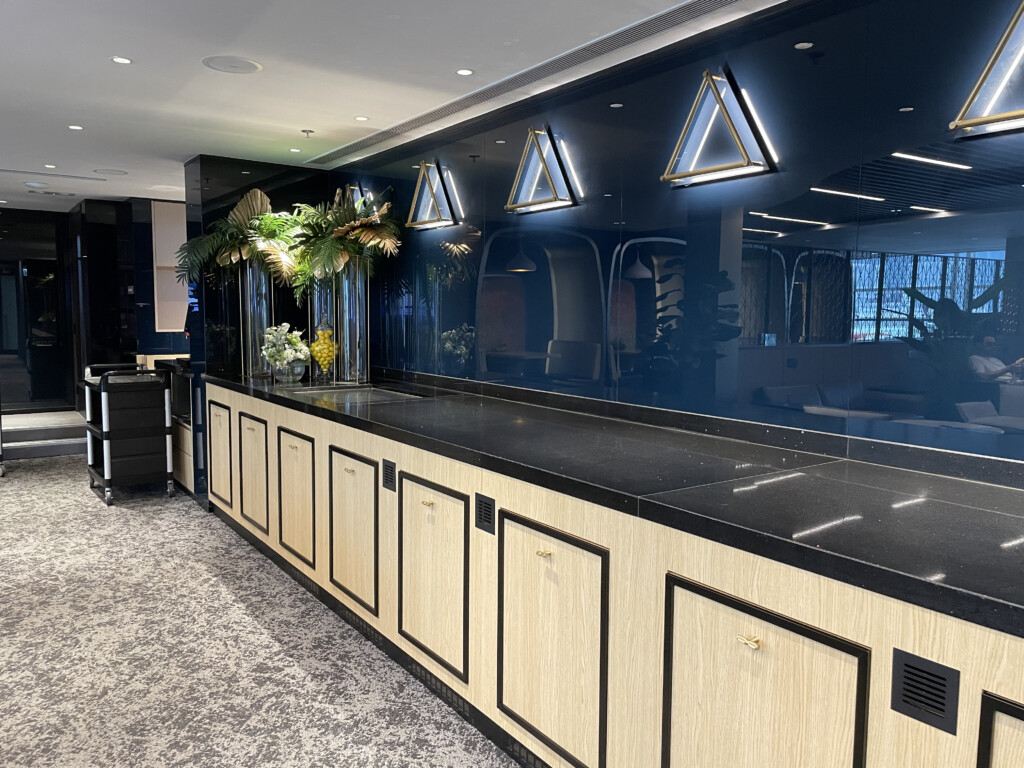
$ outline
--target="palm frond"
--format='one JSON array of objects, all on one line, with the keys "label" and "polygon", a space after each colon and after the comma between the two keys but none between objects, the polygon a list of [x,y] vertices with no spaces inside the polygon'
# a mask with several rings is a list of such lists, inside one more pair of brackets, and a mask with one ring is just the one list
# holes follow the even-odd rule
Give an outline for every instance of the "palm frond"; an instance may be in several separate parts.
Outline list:
[{"label": "palm frond", "polygon": [[264,214],[270,213],[272,209],[269,198],[260,189],[253,189],[245,194],[228,215],[227,219],[238,227],[247,228],[252,220]]}]

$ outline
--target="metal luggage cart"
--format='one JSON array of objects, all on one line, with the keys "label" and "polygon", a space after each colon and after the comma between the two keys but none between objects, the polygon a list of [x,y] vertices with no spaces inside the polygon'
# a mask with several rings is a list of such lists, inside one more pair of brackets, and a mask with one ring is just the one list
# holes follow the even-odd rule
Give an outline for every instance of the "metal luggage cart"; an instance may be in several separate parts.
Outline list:
[{"label": "metal luggage cart", "polygon": [[105,504],[110,505],[113,499],[113,488],[165,481],[168,496],[174,495],[172,438],[171,431],[170,380],[166,371],[132,369],[109,370],[98,376],[87,376],[84,380],[87,429],[87,447],[88,469],[91,488],[102,488]]}]

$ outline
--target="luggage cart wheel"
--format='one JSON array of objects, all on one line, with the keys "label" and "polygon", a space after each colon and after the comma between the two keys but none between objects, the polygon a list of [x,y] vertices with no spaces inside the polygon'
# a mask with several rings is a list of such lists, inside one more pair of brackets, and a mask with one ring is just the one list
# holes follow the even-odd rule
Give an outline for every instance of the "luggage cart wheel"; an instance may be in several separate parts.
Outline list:
[{"label": "luggage cart wheel", "polygon": [[172,497],[176,495],[176,490],[173,481],[167,481],[167,496]]},{"label": "luggage cart wheel", "polygon": [[112,504],[112,492],[109,488],[104,490],[104,500],[106,505],[109,506]]}]

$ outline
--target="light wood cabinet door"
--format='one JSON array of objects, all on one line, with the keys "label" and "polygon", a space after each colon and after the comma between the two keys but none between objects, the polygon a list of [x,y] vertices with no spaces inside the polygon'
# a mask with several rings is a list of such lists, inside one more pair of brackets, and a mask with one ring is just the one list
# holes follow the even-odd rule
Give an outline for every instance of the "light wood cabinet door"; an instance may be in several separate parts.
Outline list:
[{"label": "light wood cabinet door", "polygon": [[469,673],[469,496],[400,471],[399,476],[398,598],[399,604],[398,626],[400,634],[462,681],[467,682]]},{"label": "light wood cabinet door", "polygon": [[329,526],[330,556],[330,581],[375,616],[378,612],[378,466],[377,462],[331,445],[329,452],[330,492]]},{"label": "light wood cabinet door", "polygon": [[1024,706],[987,693],[982,696],[982,707],[979,746],[979,759],[977,764],[979,768],[1020,768],[1024,763]]},{"label": "light wood cabinet door", "polygon": [[574,766],[604,767],[607,710],[608,550],[501,509],[499,516],[498,643],[498,707]]},{"label": "light wood cabinet door", "polygon": [[238,442],[240,486],[240,514],[243,519],[265,534],[269,532],[269,511],[267,422],[244,412],[239,412]]},{"label": "light wood cabinet door", "polygon": [[869,650],[684,579],[668,575],[666,608],[665,715],[663,722],[663,768],[719,768],[727,766],[846,768],[863,766]]},{"label": "light wood cabinet door", "polygon": [[316,568],[315,535],[315,492],[314,439],[278,426],[277,435],[278,469],[278,504],[279,542],[282,547],[312,568]]},{"label": "light wood cabinet door", "polygon": [[228,510],[233,510],[232,414],[231,408],[211,399],[208,403],[208,442],[209,446],[208,479],[208,487],[211,496]]}]

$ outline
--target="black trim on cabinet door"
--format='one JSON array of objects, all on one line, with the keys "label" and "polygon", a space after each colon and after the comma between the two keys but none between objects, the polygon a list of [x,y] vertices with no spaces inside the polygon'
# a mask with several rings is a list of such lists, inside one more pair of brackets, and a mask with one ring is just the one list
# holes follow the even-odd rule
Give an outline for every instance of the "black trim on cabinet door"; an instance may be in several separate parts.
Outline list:
[{"label": "black trim on cabinet door", "polygon": [[[469,683],[469,625],[470,617],[469,594],[470,570],[470,497],[455,490],[399,470],[398,480],[398,630],[401,635],[463,682]],[[404,518],[403,495],[404,484],[406,480],[462,502],[464,510],[463,577],[463,656],[461,669],[454,666],[409,633],[403,627],[403,586]]]},{"label": "black trim on cabinet door", "polygon": [[[374,616],[378,617],[379,591],[379,465],[377,461],[362,456],[345,450],[330,444],[328,469],[329,489],[329,578],[331,583],[354,600]],[[335,528],[334,523],[334,467],[333,462],[336,453],[372,467],[373,473],[373,591],[372,605],[362,598],[335,578],[334,567]]]},{"label": "black trim on cabinet door", "polygon": [[578,768],[589,768],[583,762],[509,707],[503,702],[504,664],[504,555],[505,521],[508,520],[598,556],[601,561],[601,589],[599,703],[599,739],[598,768],[605,768],[607,755],[608,667],[609,641],[609,598],[610,554],[608,550],[590,542],[520,516],[505,509],[498,509],[498,534],[497,677],[497,708],[537,738],[569,763]]},{"label": "black trim on cabinet door", "polygon": [[[278,516],[279,520],[278,539],[281,546],[311,568],[316,569],[316,535],[315,452],[315,442],[313,438],[278,425],[277,431]],[[311,505],[311,540],[312,558],[308,560],[283,540],[283,515],[281,483],[281,440],[282,432],[310,443],[310,481],[309,485]]]},{"label": "black trim on cabinet door", "polygon": [[[240,484],[240,501],[239,510],[240,516],[251,523],[259,530],[265,534],[269,534],[269,458],[268,425],[266,421],[245,412],[239,410],[238,419],[239,450]],[[258,520],[246,514],[245,493],[245,483],[242,475],[244,466],[243,453],[242,424],[243,418],[262,424],[264,433],[264,459],[265,481],[265,499],[264,522],[262,526]]]},{"label": "black trim on cabinet door", "polygon": [[681,588],[740,612],[854,657],[857,661],[856,703],[852,768],[864,768],[866,757],[869,682],[871,653],[870,649],[824,631],[799,622],[756,605],[668,572],[666,576],[666,596],[664,650],[662,734],[662,768],[671,768],[671,729],[674,611],[674,588]]},{"label": "black trim on cabinet door", "polygon": [[995,715],[999,713],[1024,722],[1024,706],[983,690],[979,731],[977,768],[991,768],[992,752],[994,737]]},{"label": "black trim on cabinet door", "polygon": [[212,461],[207,468],[207,478],[209,495],[233,509],[233,476],[232,433],[230,425],[232,408],[216,401],[208,400],[208,417],[209,441],[210,445],[209,454],[212,459],[212,407],[216,406],[227,412],[228,420],[227,430],[228,444],[229,499],[225,499],[212,490]]}]

